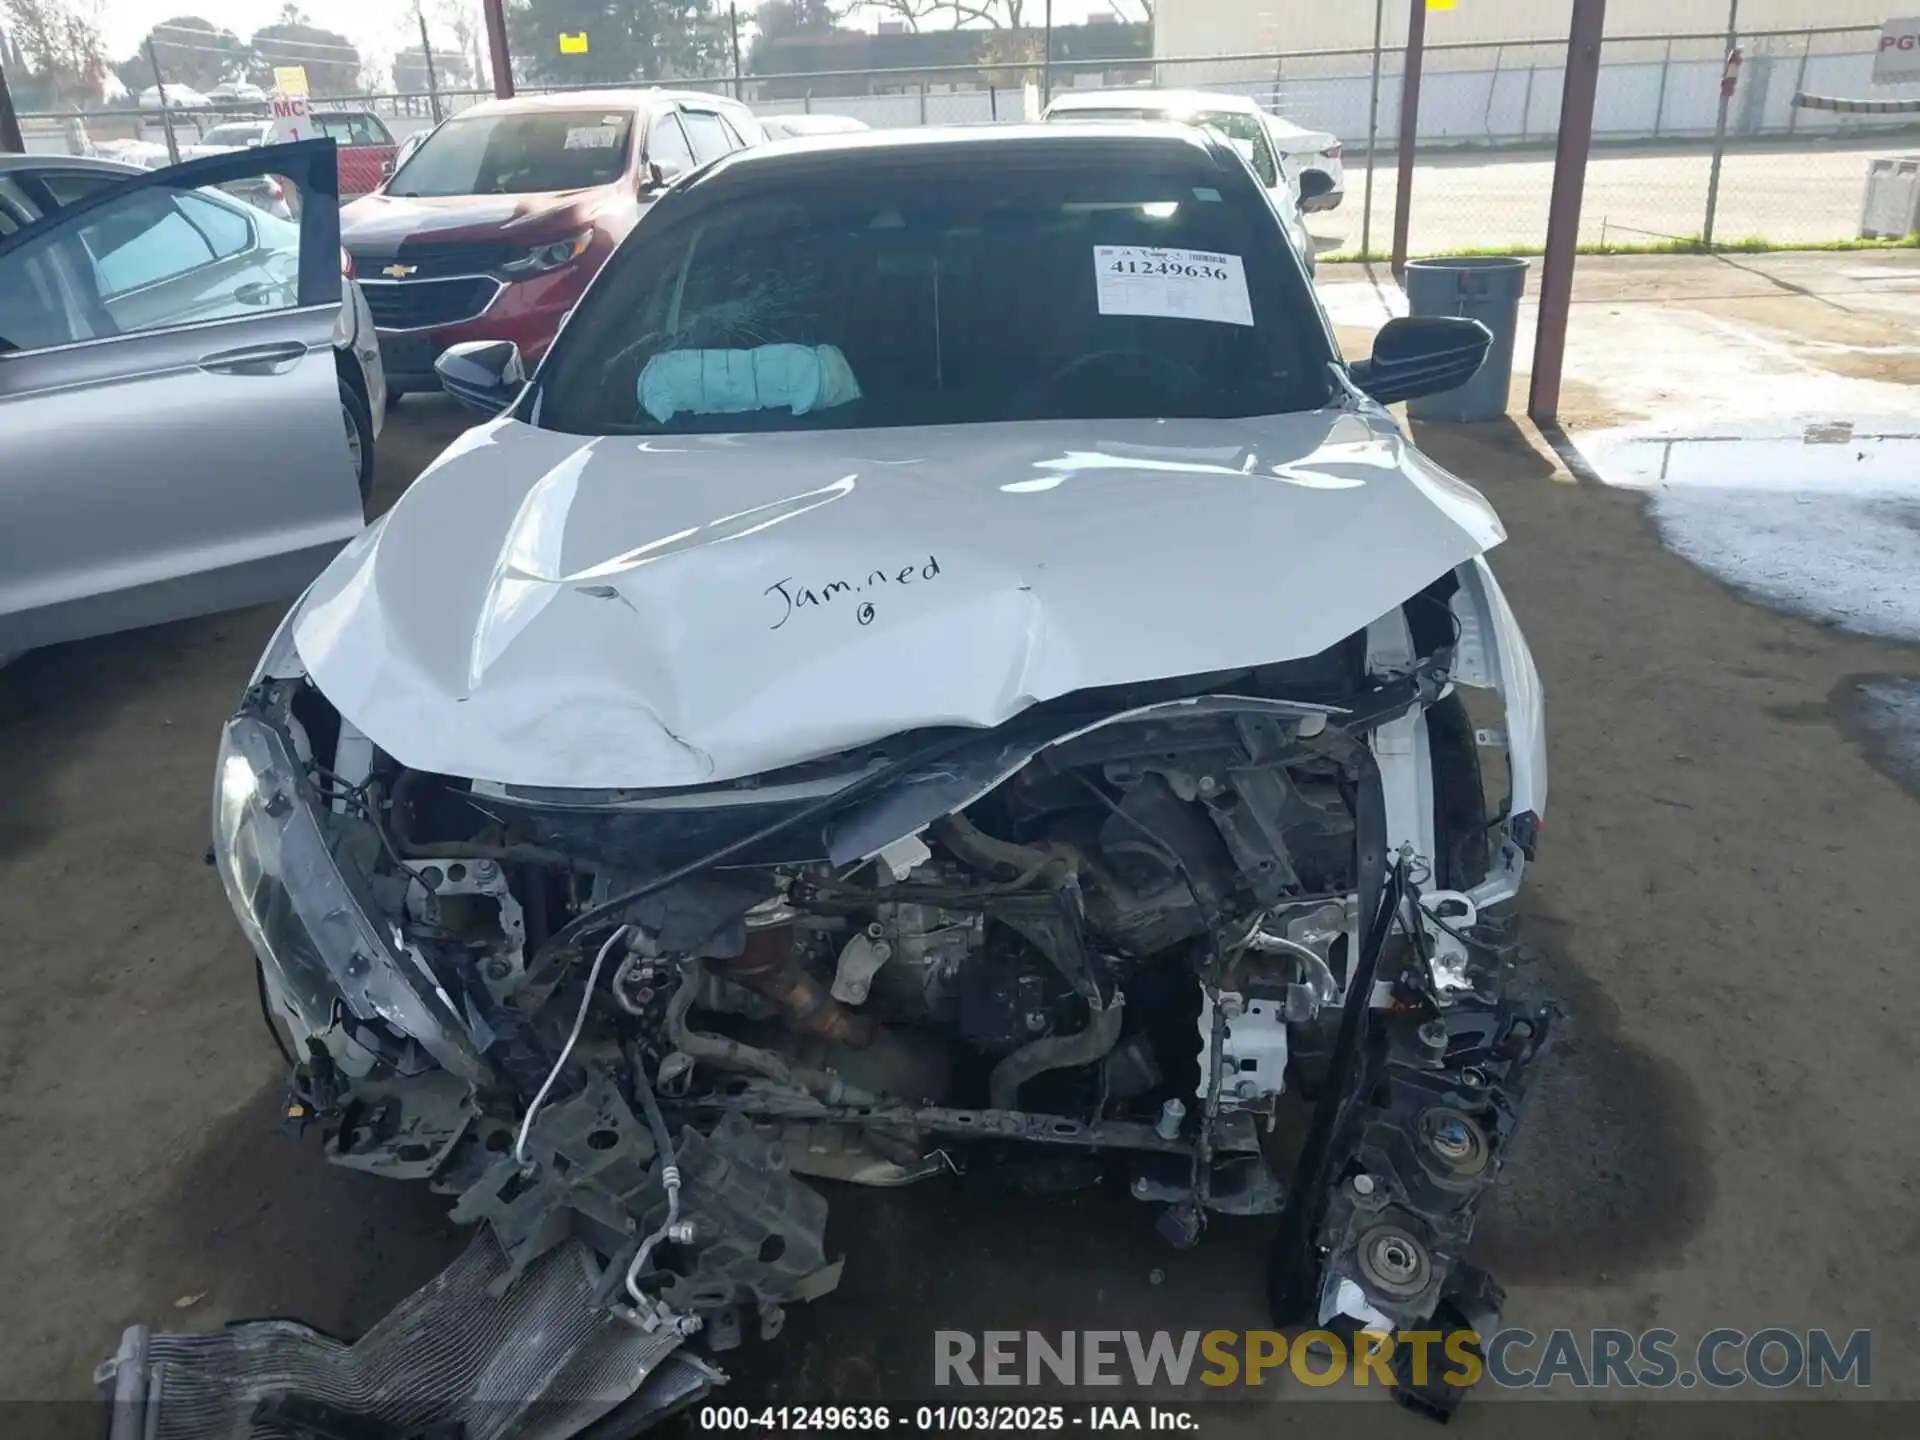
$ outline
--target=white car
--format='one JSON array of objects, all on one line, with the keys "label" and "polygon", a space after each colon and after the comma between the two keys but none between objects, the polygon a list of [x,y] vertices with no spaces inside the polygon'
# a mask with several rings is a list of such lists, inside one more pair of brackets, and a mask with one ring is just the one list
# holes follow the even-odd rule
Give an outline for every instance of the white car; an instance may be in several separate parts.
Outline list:
[{"label": "white car", "polygon": [[219,105],[251,105],[264,104],[267,98],[266,94],[259,86],[243,81],[228,81],[214,87],[207,95],[209,102]]},{"label": "white car", "polygon": [[773,141],[785,139],[862,131],[869,128],[865,123],[853,117],[831,114],[805,112],[759,117],[760,125],[768,140]]},{"label": "white car", "polygon": [[247,119],[223,122],[208,129],[201,138],[201,148],[211,149],[220,148],[229,149],[250,148],[266,143],[275,122],[265,119]]},{"label": "white car", "polygon": [[[101,159],[150,170],[163,170],[176,162],[162,143],[144,140],[101,141],[92,147],[93,154]],[[260,174],[245,181],[228,184],[220,188],[282,220],[293,219],[293,214],[283,187],[271,174]],[[213,144],[212,137],[234,127],[216,126],[199,145],[176,142],[180,162],[251,147],[257,142],[240,143],[232,140]]]},{"label": "white car", "polygon": [[[1390,320],[1364,362],[1341,357],[1264,187],[1216,130],[1183,124],[919,128],[733,151],[644,213],[529,378],[511,340],[463,341],[438,361],[447,392],[486,414],[315,582],[271,640],[218,747],[212,850],[300,1099],[331,1162],[437,1189],[480,1234],[461,1259],[350,1348],[282,1319],[198,1336],[129,1331],[109,1369],[125,1435],[244,1435],[251,1413],[332,1410],[329,1433],[399,1434],[427,1413],[451,1433],[623,1436],[724,1378],[699,1347],[737,1338],[741,1313],[787,1319],[840,1282],[825,1223],[847,1188],[991,1175],[1009,1233],[1053,1189],[1118,1181],[1174,1247],[1192,1247],[1215,1214],[1273,1216],[1273,1324],[1492,1333],[1500,1290],[1465,1257],[1555,1010],[1508,985],[1498,909],[1517,894],[1546,798],[1544,713],[1534,661],[1484,556],[1505,534],[1484,498],[1418,451],[1386,406],[1462,384],[1488,352],[1488,329],[1460,316]],[[1443,1414],[1461,1398],[1435,1376],[1402,1396]],[[888,1262],[852,1232],[848,1268]]]},{"label": "white car", "polygon": [[1280,157],[1267,123],[1270,117],[1249,97],[1215,92],[1134,89],[1130,90],[1074,92],[1056,97],[1042,113],[1045,121],[1148,120],[1200,125],[1223,135],[1245,159],[1271,197],[1284,222],[1289,237],[1311,274],[1316,270],[1316,250],[1302,215],[1321,194],[1327,178],[1318,174],[1311,180]]},{"label": "white car", "polygon": [[[169,84],[164,91],[166,109],[196,109],[209,108],[212,103],[207,96],[187,86]],[[158,86],[152,86],[140,92],[137,103],[140,109],[155,110],[162,108],[162,89]]]},{"label": "white car", "polygon": [[1344,199],[1343,143],[1330,132],[1307,129],[1279,115],[1265,113],[1264,120],[1268,134],[1283,163],[1294,177],[1297,189],[1300,177],[1311,170],[1326,174],[1331,188],[1302,201],[1302,209],[1309,212],[1337,209]]}]

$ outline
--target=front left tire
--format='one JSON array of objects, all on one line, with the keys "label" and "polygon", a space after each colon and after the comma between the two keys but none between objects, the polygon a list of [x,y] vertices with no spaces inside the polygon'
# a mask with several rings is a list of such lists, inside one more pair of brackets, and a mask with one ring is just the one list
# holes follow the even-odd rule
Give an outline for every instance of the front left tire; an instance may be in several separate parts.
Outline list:
[{"label": "front left tire", "polygon": [[354,467],[356,480],[363,504],[370,498],[374,468],[374,440],[371,413],[364,398],[344,379],[340,379],[338,385],[350,461]]}]

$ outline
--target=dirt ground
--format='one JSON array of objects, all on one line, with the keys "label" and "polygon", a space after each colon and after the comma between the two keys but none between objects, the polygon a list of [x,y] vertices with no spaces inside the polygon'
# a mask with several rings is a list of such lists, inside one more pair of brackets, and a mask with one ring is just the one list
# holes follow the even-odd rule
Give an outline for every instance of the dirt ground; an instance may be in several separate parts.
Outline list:
[{"label": "dirt ground", "polygon": [[[1863,639],[1754,606],[1661,547],[1636,493],[1579,482],[1527,428],[1418,426],[1424,448],[1489,494],[1511,533],[1491,559],[1531,639],[1549,698],[1553,781],[1545,837],[1521,905],[1540,983],[1564,998],[1566,1035],[1532,1100],[1522,1143],[1476,1241],[1480,1259],[1508,1285],[1507,1322],[1532,1328],[1666,1325],[1689,1342],[1712,1327],[1873,1330],[1872,1395],[1917,1399],[1920,1143],[1907,1121],[1920,1107],[1920,1048],[1910,1023],[1915,795],[1853,739],[1853,699],[1864,676],[1920,677],[1920,646]],[[439,1268],[460,1244],[434,1196],[322,1165],[311,1144],[276,1133],[280,1067],[256,1013],[249,957],[204,857],[213,742],[276,617],[258,610],[29,654],[0,674],[0,1327],[0,1401],[0,1433],[96,1434],[92,1411],[37,1402],[78,1399],[127,1322],[207,1328],[233,1318],[287,1313],[350,1335]],[[806,1403],[928,1393],[934,1329],[1260,1328],[1266,1222],[1220,1222],[1189,1255],[1159,1244],[1147,1210],[1104,1192],[1020,1204],[937,1182],[900,1193],[832,1190],[834,1243],[850,1258],[840,1291],[793,1316],[779,1343],[740,1352],[733,1399]],[[1823,1407],[1516,1405],[1494,1397],[1461,1411],[1468,1433],[1799,1433]],[[445,403],[416,397],[393,416],[380,455],[380,497],[389,500],[463,422]],[[1235,1406],[1207,1418],[1209,1431],[1415,1426],[1374,1396],[1340,1408]],[[1651,270],[1598,272],[1581,301],[1614,304],[1606,288],[1666,284]],[[1852,1411],[1850,1430],[1912,1414],[1905,1406]],[[1766,284],[1764,324],[1799,323]]]}]

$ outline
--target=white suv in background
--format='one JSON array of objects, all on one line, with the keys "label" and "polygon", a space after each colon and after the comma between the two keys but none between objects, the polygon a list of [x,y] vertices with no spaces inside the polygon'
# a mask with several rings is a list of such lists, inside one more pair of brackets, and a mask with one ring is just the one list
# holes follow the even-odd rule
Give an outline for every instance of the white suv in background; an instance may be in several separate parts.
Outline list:
[{"label": "white suv in background", "polygon": [[1291,241],[1310,274],[1316,269],[1315,247],[1301,213],[1324,195],[1330,182],[1323,172],[1301,172],[1282,160],[1268,122],[1272,119],[1251,97],[1215,92],[1136,89],[1132,90],[1079,92],[1058,96],[1045,109],[1041,118],[1048,122],[1141,120],[1199,125],[1217,133],[1241,154],[1269,195]]},{"label": "white suv in background", "polygon": [[1282,116],[1269,112],[1264,114],[1264,123],[1283,166],[1294,178],[1297,190],[1301,177],[1310,171],[1323,172],[1331,183],[1331,188],[1301,202],[1301,208],[1308,213],[1336,209],[1344,199],[1343,143],[1330,132],[1308,129]]}]

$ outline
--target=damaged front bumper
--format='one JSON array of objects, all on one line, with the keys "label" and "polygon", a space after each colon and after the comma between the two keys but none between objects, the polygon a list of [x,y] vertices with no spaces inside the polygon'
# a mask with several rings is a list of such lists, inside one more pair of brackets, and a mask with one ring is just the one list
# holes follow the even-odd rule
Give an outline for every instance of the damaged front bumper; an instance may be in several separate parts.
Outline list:
[{"label": "damaged front bumper", "polygon": [[[825,1249],[826,1202],[806,1178],[900,1185],[1004,1154],[1076,1157],[1052,1172],[1120,1173],[1176,1247],[1196,1243],[1210,1213],[1277,1215],[1268,1286],[1276,1321],[1340,1329],[1486,1329],[1500,1293],[1467,1259],[1475,1208],[1498,1173],[1555,1012],[1511,995],[1511,949],[1492,911],[1518,889],[1546,791],[1538,677],[1491,575],[1478,560],[1455,573],[1452,645],[1419,647],[1399,614],[1356,637],[1353,689],[1300,700],[1284,691],[1324,659],[1264,692],[1151,692],[1123,708],[1039,707],[993,730],[952,736],[918,766],[819,770],[705,793],[545,793],[431,776],[428,800],[311,690],[282,633],[224,736],[215,774],[215,854],[228,895],[260,960],[268,1003],[296,1042],[291,1110],[318,1120],[333,1163],[431,1185],[478,1234],[467,1255],[351,1346],[277,1320],[198,1338],[132,1330],[103,1372],[118,1435],[506,1436],[631,1434],[725,1378],[716,1363],[750,1325],[770,1339],[792,1305],[830,1292],[841,1270]],[[1504,697],[1509,806],[1468,874],[1443,860],[1446,751],[1428,721],[1458,682]],[[634,880],[675,870],[671,842],[699,855],[754,824],[757,804],[821,822],[665,896]],[[991,1078],[957,1101],[900,1014],[929,1030],[936,1012],[977,1044]],[[1307,1143],[1282,1177],[1263,1138],[1282,1099],[1312,1106]],[[424,811],[445,803],[488,817],[485,831],[455,843],[416,833]],[[1021,796],[993,813],[1025,838],[997,840],[961,817],[1007,787]],[[1460,1397],[1403,1380],[1407,1403],[1443,1416]],[[1148,1033],[1172,980],[1194,1005]],[[605,911],[612,932],[569,950],[567,938]],[[906,972],[909,1011],[878,1008]],[[1338,886],[1307,884],[1340,858]]]}]

